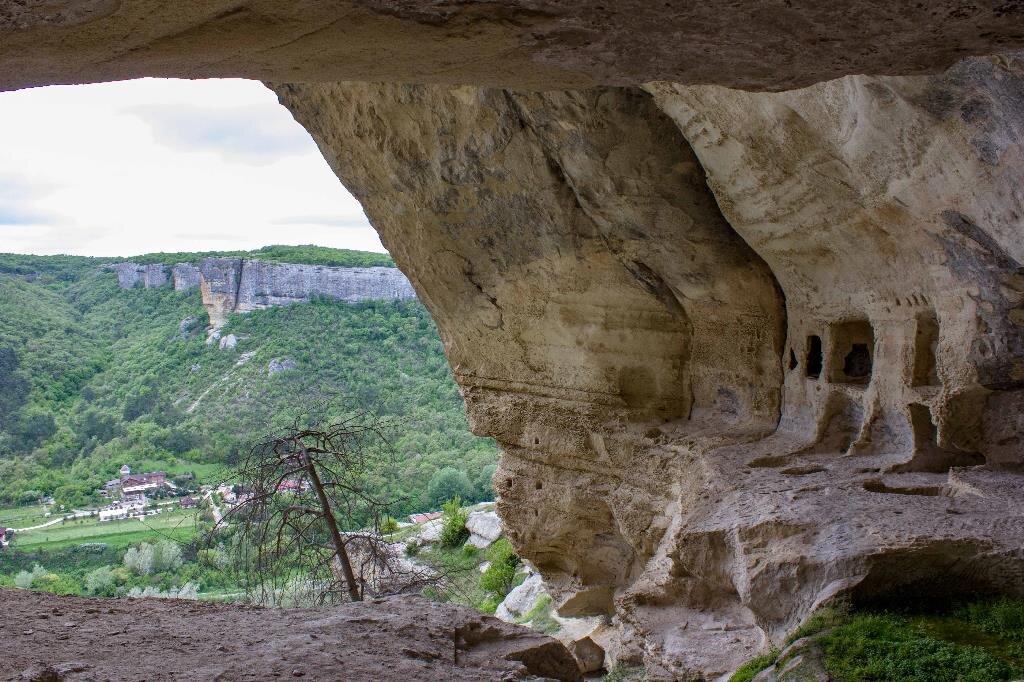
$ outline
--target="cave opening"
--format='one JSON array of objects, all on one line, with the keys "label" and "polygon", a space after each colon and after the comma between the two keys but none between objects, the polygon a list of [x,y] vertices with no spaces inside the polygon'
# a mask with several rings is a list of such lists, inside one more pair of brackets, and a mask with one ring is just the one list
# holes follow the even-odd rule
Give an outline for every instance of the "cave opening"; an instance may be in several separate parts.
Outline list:
[{"label": "cave opening", "polygon": [[872,366],[870,353],[866,344],[858,343],[853,343],[850,352],[844,357],[843,372],[847,377],[858,379],[865,378],[870,376]]},{"label": "cave opening", "polygon": [[816,335],[810,335],[807,339],[807,355],[805,364],[807,377],[815,379],[819,378],[823,369],[823,357],[822,342],[820,336]]},{"label": "cave opening", "polygon": [[928,313],[917,318],[916,325],[914,347],[914,362],[912,382],[912,386],[935,386],[939,384],[936,362],[936,351],[939,334],[938,322],[934,313]]},{"label": "cave opening", "polygon": [[794,351],[791,347],[789,350],[789,358],[788,367],[790,371],[795,370],[798,366],[798,361]]},{"label": "cave opening", "polygon": [[829,380],[836,383],[865,384],[870,381],[873,367],[874,343],[874,333],[870,322],[863,319],[835,323],[831,329],[831,349]]}]

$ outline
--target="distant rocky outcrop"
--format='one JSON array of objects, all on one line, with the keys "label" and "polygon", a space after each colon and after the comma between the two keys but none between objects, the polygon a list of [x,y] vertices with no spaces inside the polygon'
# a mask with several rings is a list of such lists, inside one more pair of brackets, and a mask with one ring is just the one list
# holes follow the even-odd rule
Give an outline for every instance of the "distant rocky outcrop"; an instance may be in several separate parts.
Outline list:
[{"label": "distant rocky outcrop", "polygon": [[139,286],[150,288],[165,286],[168,282],[168,268],[162,264],[139,264],[131,262],[123,262],[104,266],[106,269],[114,271],[117,276],[120,288],[129,289]]},{"label": "distant rocky outcrop", "polygon": [[176,291],[185,291],[200,287],[201,277],[200,269],[195,265],[184,263],[178,263],[172,269],[173,286]]},{"label": "distant rocky outcrop", "polygon": [[415,294],[409,281],[397,268],[383,267],[360,268],[291,264],[236,258],[205,258],[200,265],[203,300],[209,314],[212,327],[221,326],[230,312],[242,312],[305,301],[319,295],[344,301],[408,299],[414,298]]},{"label": "distant rocky outcrop", "polygon": [[408,279],[395,267],[334,267],[314,265],[280,263],[242,258],[204,258],[199,265],[179,263],[172,267],[162,264],[140,264],[129,262],[110,264],[103,267],[115,272],[122,290],[138,287],[151,288],[172,285],[175,290],[184,292],[199,287],[213,329],[222,326],[229,314],[306,301],[318,296],[347,301],[412,299],[416,296]]}]

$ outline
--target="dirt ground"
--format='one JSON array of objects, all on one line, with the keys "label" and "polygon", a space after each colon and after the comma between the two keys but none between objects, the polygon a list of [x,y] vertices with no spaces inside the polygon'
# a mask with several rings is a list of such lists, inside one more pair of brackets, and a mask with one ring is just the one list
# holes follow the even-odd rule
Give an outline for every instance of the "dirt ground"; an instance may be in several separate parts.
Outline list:
[{"label": "dirt ground", "polygon": [[61,681],[215,680],[224,681],[289,679],[362,681],[399,680],[403,682],[555,679],[581,680],[573,658],[559,642],[540,634],[454,605],[435,603],[421,597],[395,597],[321,610],[260,608],[187,601],[63,597],[22,590],[0,590],[0,680]]}]

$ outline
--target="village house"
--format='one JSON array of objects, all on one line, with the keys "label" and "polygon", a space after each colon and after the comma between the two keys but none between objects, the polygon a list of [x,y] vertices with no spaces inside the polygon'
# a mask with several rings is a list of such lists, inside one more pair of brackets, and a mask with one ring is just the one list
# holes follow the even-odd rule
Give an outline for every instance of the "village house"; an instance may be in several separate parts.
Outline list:
[{"label": "village house", "polygon": [[110,481],[106,484],[105,489],[119,490],[121,495],[124,499],[137,500],[144,498],[147,493],[169,486],[165,472],[152,472],[133,475],[128,465],[123,465],[120,470],[120,478]]},{"label": "village house", "polygon": [[16,530],[11,528],[0,527],[0,548],[6,547],[10,542]]},{"label": "village house", "polygon": [[423,523],[429,521],[439,518],[444,514],[441,512],[431,512],[429,513],[425,513],[413,514],[409,516],[410,521],[415,524]]}]

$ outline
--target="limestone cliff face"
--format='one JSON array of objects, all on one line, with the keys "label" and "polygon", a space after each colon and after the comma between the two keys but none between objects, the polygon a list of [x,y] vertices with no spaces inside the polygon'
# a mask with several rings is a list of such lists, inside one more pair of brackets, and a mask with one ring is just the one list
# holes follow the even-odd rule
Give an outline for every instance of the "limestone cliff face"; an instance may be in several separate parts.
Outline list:
[{"label": "limestone cliff face", "polygon": [[317,295],[351,302],[363,300],[390,300],[414,298],[415,293],[407,277],[397,268],[381,267],[358,268],[289,264],[237,258],[204,258],[198,266],[182,263],[174,265],[169,279],[167,266],[160,264],[143,265],[127,262],[104,266],[116,273],[121,288],[173,286],[175,290],[186,291],[199,287],[211,324],[214,328],[222,326],[229,314],[306,301]]},{"label": "limestone cliff face", "polygon": [[205,258],[200,265],[202,296],[213,327],[221,326],[230,312],[245,312],[275,306],[307,301],[314,296],[322,296],[351,302],[363,300],[386,300],[414,298],[415,294],[406,276],[398,269],[385,267],[351,268],[277,263],[247,259]]},{"label": "limestone cliff face", "polygon": [[178,263],[172,269],[173,288],[177,291],[188,291],[199,287],[201,283],[201,274],[200,270],[197,266],[185,263]]},{"label": "limestone cliff face", "polygon": [[435,317],[476,432],[497,438],[505,452],[496,480],[500,512],[518,551],[541,571],[563,615],[605,615],[619,634],[607,649],[609,660],[644,662],[652,679],[712,678],[787,636],[813,609],[839,596],[868,600],[896,591],[926,595],[974,589],[1024,593],[1024,493],[1022,431],[1021,214],[1023,65],[1013,57],[970,60],[939,76],[915,78],[851,77],[788,93],[764,94],[662,83],[630,88],[534,93],[464,87],[337,84],[275,86],[281,100],[313,135],[334,170],[361,201],[389,249]]},{"label": "limestone cliff face", "polygon": [[129,289],[139,286],[146,288],[165,286],[168,282],[168,271],[165,265],[159,264],[139,264],[128,262],[106,265],[105,268],[114,271],[117,276],[120,288]]}]

